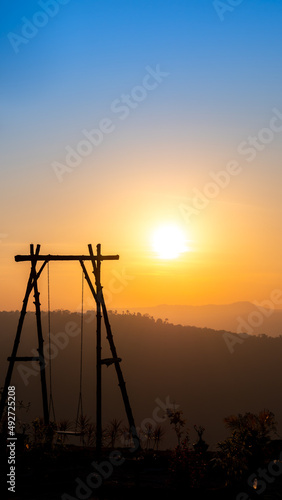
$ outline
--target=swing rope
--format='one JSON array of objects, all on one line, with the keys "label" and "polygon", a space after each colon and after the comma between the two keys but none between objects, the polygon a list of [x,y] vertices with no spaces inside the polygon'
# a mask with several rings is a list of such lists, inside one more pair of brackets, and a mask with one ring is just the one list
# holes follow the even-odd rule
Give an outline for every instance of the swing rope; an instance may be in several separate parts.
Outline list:
[{"label": "swing rope", "polygon": [[[83,362],[83,346],[84,310],[84,274],[82,270],[82,280],[81,303],[81,322],[80,353],[80,366],[79,389],[79,395],[77,411],[75,428],[75,432],[63,431],[57,431],[58,433],[65,434],[70,434],[79,435],[78,427],[79,423],[79,418],[83,416],[82,388]],[[48,294],[48,326],[49,360],[49,394],[50,392],[49,401],[49,416],[52,410],[54,419],[56,422],[55,413],[52,386],[52,382],[51,341],[51,310],[50,303],[51,305],[50,292],[50,274],[49,263],[48,261],[47,268]]]},{"label": "swing rope", "polygon": [[48,260],[47,269],[47,276],[48,286],[47,284],[48,292],[48,342],[49,364],[49,407],[48,412],[49,410],[49,417],[51,414],[51,410],[53,414],[54,421],[56,421],[54,405],[52,387],[52,366],[51,345],[51,321],[50,300],[50,271],[49,262]]},{"label": "swing rope", "polygon": [[79,395],[77,411],[76,424],[75,430],[77,431],[77,428],[80,422],[79,421],[79,417],[83,417],[83,408],[82,395],[83,363],[83,336],[84,318],[83,320],[84,312],[84,274],[82,270],[82,280],[81,301],[81,323],[80,352],[80,368],[79,389]]}]

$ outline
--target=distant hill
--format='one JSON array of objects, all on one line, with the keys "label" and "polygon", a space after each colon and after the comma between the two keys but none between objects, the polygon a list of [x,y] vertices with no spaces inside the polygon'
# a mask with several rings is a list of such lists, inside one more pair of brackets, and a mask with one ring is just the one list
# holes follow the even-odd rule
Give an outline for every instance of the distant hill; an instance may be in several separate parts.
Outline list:
[{"label": "distant hill", "polygon": [[[142,314],[148,314],[156,318],[166,319],[173,324],[189,325],[203,328],[207,327],[218,330],[225,330],[237,333],[244,331],[252,335],[265,334],[272,336],[282,335],[282,309],[273,309],[261,307],[253,303],[247,302],[238,302],[233,304],[221,305],[206,305],[202,306],[176,305],[161,305],[153,307],[129,308],[129,312],[139,312]],[[122,313],[122,308],[117,310]]]},{"label": "distant hill", "polygon": [[[169,324],[140,314],[119,314],[109,313],[118,355],[123,359],[121,364],[137,427],[157,415],[163,416],[162,410],[158,410],[159,402],[169,401],[178,404],[183,411],[190,431],[191,441],[195,441],[194,423],[206,427],[204,438],[213,447],[227,435],[222,420],[227,415],[241,413],[246,411],[257,412],[264,408],[273,411],[279,424],[279,431],[282,431],[282,402],[279,396],[282,392],[282,379],[280,372],[282,349],[282,337],[250,336],[244,339],[237,335],[210,329]],[[53,394],[57,420],[64,418],[75,420],[78,402],[79,382],[80,338],[79,332],[80,320],[79,314],[66,311],[56,311],[51,314],[52,328],[52,354]],[[16,387],[17,399],[32,403],[30,411],[18,410],[17,421],[29,421],[42,412],[40,381],[37,364],[17,362],[12,382]],[[84,321],[83,376],[83,400],[85,413],[95,421],[95,386],[96,332],[95,315],[86,312]],[[105,425],[111,418],[120,418],[127,423],[114,367],[103,367],[103,419]],[[0,312],[0,386],[3,386],[8,363],[6,359],[10,355],[15,335],[19,312]],[[18,356],[28,356],[36,354],[36,345],[35,314],[27,313]],[[165,420],[166,435],[162,446],[176,446],[176,437]],[[47,313],[42,316],[46,354],[47,350]],[[110,356],[103,331],[103,357]],[[230,351],[228,340],[235,343]],[[32,370],[26,373],[23,369]]]}]

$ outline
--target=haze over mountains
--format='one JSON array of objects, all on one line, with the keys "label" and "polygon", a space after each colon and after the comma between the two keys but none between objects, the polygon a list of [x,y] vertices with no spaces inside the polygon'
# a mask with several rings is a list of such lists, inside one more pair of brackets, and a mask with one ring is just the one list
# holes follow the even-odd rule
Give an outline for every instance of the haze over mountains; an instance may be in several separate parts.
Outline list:
[{"label": "haze over mountains", "polygon": [[[269,299],[268,301],[258,303],[244,302],[239,302],[231,304],[221,305],[206,305],[200,306],[178,305],[160,305],[153,307],[129,308],[130,312],[134,313],[148,314],[156,319],[160,318],[164,321],[166,319],[171,323],[203,328],[207,327],[217,330],[226,330],[231,332],[240,333],[245,332],[251,335],[266,334],[270,336],[277,336],[282,335],[282,309],[274,309],[274,306]],[[124,310],[118,309],[118,313]]]},{"label": "haze over mountains", "polygon": [[[250,411],[256,413],[265,408],[273,411],[278,422],[278,432],[282,432],[282,379],[280,372],[282,349],[282,337],[252,335],[244,338],[237,334],[192,326],[173,325],[138,313],[108,313],[118,354],[123,359],[121,364],[137,427],[153,417],[160,400],[164,405],[166,401],[177,404],[184,414],[192,443],[195,439],[194,424],[206,427],[204,439],[214,448],[217,442],[227,436],[222,419],[229,415]],[[51,314],[52,330],[52,357],[53,393],[57,420],[65,418],[75,420],[79,396],[80,314],[57,310]],[[95,422],[96,317],[93,312],[84,315],[83,369],[83,390],[84,412]],[[32,403],[29,413],[19,410],[17,420],[29,421],[42,413],[40,378],[36,363],[19,363],[15,365],[12,383],[16,386],[17,399]],[[114,367],[104,368],[102,373],[103,385],[103,419],[104,425],[113,418],[121,418],[126,425],[126,417]],[[0,312],[0,387],[3,385],[8,364],[7,358],[11,353],[20,312]],[[25,356],[35,355],[37,346],[35,315],[27,312],[18,355]],[[166,430],[163,447],[177,445],[175,436],[166,419],[163,424]],[[43,312],[42,319],[46,353],[48,345],[47,314]],[[103,357],[107,358],[111,354],[103,331]],[[67,334],[70,323],[74,328],[75,335]],[[161,417],[164,413],[161,408],[157,413]],[[49,368],[49,360],[47,355],[47,376]]]}]

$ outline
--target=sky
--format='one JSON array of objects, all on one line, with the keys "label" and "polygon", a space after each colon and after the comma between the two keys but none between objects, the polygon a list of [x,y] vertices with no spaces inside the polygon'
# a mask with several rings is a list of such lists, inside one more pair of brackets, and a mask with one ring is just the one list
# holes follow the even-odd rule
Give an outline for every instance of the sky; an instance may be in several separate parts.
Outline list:
[{"label": "sky", "polygon": [[[281,288],[282,268],[281,194],[282,104],[281,26],[282,6],[280,0],[230,0],[226,1],[148,0],[60,0],[40,1],[2,0],[0,7],[1,164],[0,281],[0,310],[20,310],[29,274],[29,263],[15,263],[14,255],[29,253],[29,243],[40,244],[42,254],[88,254],[87,244],[101,244],[103,254],[120,254],[119,261],[103,262],[102,283],[109,308],[149,306],[160,304],[224,304],[239,301],[261,301],[269,298],[273,290]],[[79,309],[81,297],[81,270],[78,263],[50,263],[51,309]],[[187,249],[175,258],[161,258],[151,245],[159,225],[179,227],[185,239]],[[43,272],[39,284],[42,308],[47,308],[47,273]],[[94,304],[86,290],[86,307]]]}]

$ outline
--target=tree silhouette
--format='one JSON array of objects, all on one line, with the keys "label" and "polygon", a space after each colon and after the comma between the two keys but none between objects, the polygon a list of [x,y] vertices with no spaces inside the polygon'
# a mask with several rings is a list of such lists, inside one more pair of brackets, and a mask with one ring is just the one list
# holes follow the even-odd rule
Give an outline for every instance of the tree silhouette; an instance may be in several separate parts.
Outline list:
[{"label": "tree silhouette", "polygon": [[153,432],[153,438],[155,447],[158,452],[160,442],[164,435],[165,435],[165,431],[163,427],[161,425],[157,425]]},{"label": "tree silhouette", "polygon": [[226,473],[228,483],[235,483],[243,481],[246,476],[252,472],[254,472],[260,467],[269,461],[269,446],[272,433],[276,432],[276,423],[273,413],[266,409],[257,414],[247,412],[243,415],[241,414],[228,416],[224,420],[226,427],[231,430],[231,436],[224,441],[218,444],[219,450],[219,457],[221,466]]},{"label": "tree silhouette", "polygon": [[109,446],[113,448],[115,447],[116,440],[122,435],[122,428],[121,430],[122,421],[115,418],[114,417],[109,423],[105,431],[105,437],[109,439]]},{"label": "tree silhouette", "polygon": [[182,418],[183,412],[182,410],[175,410],[167,409],[167,414],[169,418],[170,422],[170,423],[173,427],[177,437],[178,445],[179,447],[181,443],[181,438],[183,434],[183,428],[185,424],[186,421]]}]

